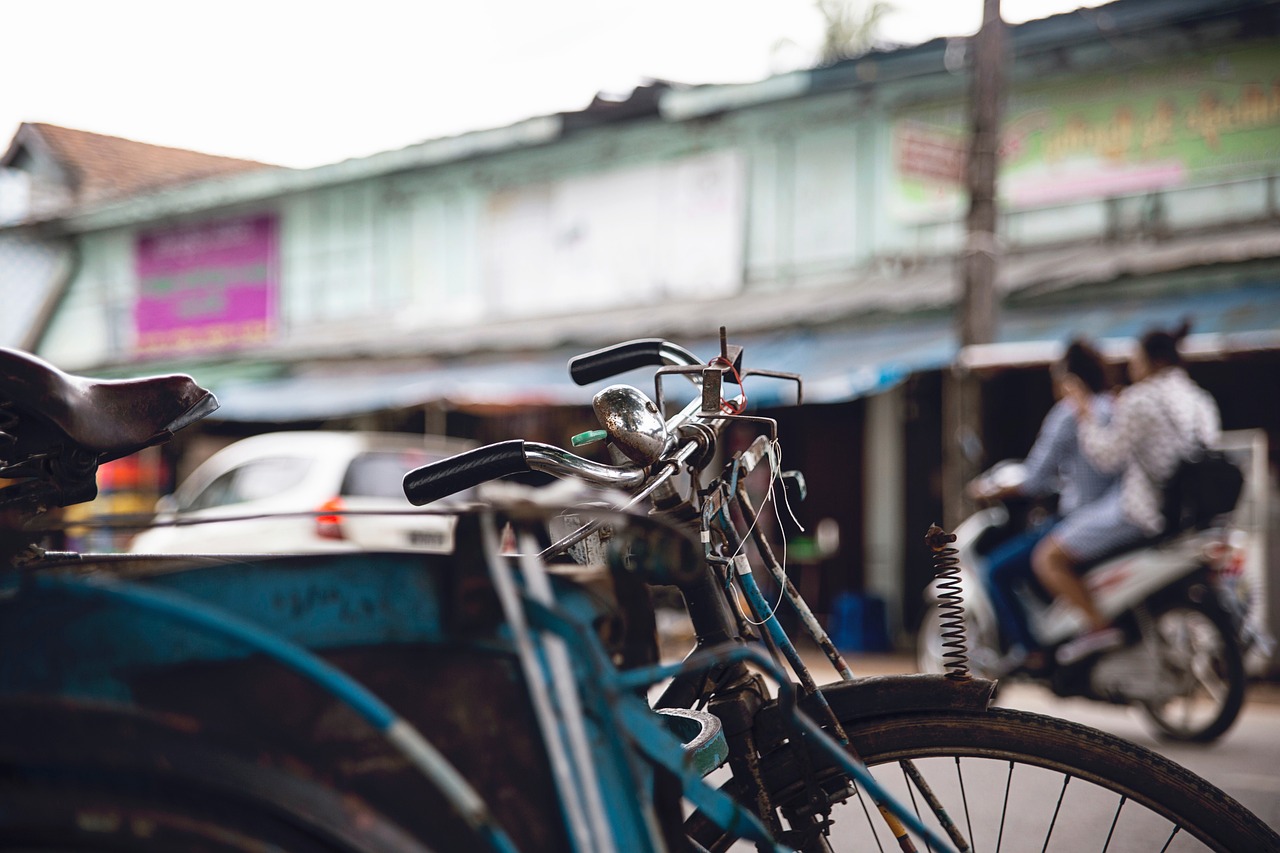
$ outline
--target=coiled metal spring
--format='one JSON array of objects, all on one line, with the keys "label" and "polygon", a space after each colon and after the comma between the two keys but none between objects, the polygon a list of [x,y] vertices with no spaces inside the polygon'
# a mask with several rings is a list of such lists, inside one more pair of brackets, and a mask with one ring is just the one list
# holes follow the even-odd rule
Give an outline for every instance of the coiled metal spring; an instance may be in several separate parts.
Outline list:
[{"label": "coiled metal spring", "polygon": [[962,589],[957,549],[950,546],[957,538],[934,523],[926,533],[926,542],[932,553],[939,604],[939,617],[938,621],[943,651],[942,658],[947,677],[958,680],[970,678]]}]

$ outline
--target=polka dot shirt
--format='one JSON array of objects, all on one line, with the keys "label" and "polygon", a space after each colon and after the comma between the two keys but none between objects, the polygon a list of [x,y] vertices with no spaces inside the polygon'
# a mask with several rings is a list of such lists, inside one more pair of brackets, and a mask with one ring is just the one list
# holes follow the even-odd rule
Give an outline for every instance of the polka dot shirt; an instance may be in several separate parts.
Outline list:
[{"label": "polka dot shirt", "polygon": [[1179,461],[1189,456],[1197,447],[1213,445],[1221,434],[1218,408],[1211,395],[1194,383],[1182,367],[1169,367],[1161,370],[1125,389],[1117,397],[1109,424],[1089,415],[1081,419],[1078,429],[1079,442],[1087,458],[1101,471],[1117,472],[1121,475],[1121,506],[1126,518],[1152,535],[1158,534],[1165,526],[1161,510],[1163,485],[1173,473]]}]

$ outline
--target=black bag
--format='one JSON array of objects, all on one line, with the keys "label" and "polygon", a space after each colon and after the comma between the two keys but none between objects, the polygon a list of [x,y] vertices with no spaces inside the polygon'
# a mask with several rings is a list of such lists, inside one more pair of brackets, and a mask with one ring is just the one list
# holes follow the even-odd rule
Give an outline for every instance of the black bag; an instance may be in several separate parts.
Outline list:
[{"label": "black bag", "polygon": [[1243,477],[1241,470],[1220,451],[1202,448],[1191,458],[1182,460],[1165,486],[1163,511],[1166,524],[1165,533],[1172,533],[1193,528],[1199,530],[1207,529],[1216,517],[1234,510],[1242,491]]}]

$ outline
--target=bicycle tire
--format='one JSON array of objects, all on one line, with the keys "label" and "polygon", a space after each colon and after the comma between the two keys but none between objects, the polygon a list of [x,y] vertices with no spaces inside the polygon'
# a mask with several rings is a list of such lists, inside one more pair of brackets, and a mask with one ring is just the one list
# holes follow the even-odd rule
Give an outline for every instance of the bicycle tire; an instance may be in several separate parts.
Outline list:
[{"label": "bicycle tire", "polygon": [[[49,769],[44,767],[0,770],[6,778],[0,782],[0,850],[21,853],[37,849],[155,853],[194,851],[201,853],[244,853],[251,850],[277,850],[292,853],[362,853],[427,849],[406,836],[388,838],[392,833],[376,828],[364,842],[347,833],[337,833],[313,812],[293,810],[249,797],[234,797],[185,781],[180,782],[155,774],[107,772],[95,767]],[[330,811],[344,805],[338,797],[331,798]]]},{"label": "bicycle tire", "polygon": [[427,853],[431,848],[396,825],[369,803],[347,791],[334,789],[299,766],[296,773],[229,749],[187,718],[148,714],[104,704],[16,700],[0,702],[0,850],[125,850],[151,853],[277,850],[296,853]]},{"label": "bicycle tire", "polygon": [[[1169,661],[1181,670],[1171,674],[1185,684],[1190,680],[1197,682],[1188,691],[1161,704],[1150,702],[1139,703],[1142,711],[1161,736],[1174,740],[1203,743],[1212,741],[1224,734],[1235,722],[1243,706],[1246,688],[1246,676],[1243,659],[1229,615],[1215,602],[1190,600],[1172,603],[1154,614],[1155,627],[1172,647]],[[1202,722],[1192,719],[1193,704],[1212,714]],[[1217,680],[1221,689],[1221,698],[1213,696],[1206,679]],[[1210,671],[1200,674],[1194,672],[1197,665],[1209,667]],[[1169,624],[1182,613],[1181,624]],[[1192,628],[1187,628],[1189,614]],[[1205,694],[1210,704],[1206,709]]]},{"label": "bicycle tire", "polygon": [[[904,772],[895,763],[910,758],[932,786],[976,851],[1050,849],[1125,851],[1215,850],[1231,853],[1247,850],[1280,850],[1280,836],[1231,797],[1186,769],[1142,747],[1085,726],[1022,711],[995,709],[984,712],[924,711],[862,720],[850,708],[839,708],[839,690],[832,703],[858,751],[881,783],[911,803]],[[813,754],[808,779],[802,774],[802,762],[793,750],[781,749],[762,757],[762,771],[766,786],[793,827],[808,785],[816,783],[837,797],[846,782],[827,755]],[[829,842],[833,851],[897,849],[871,804],[855,794],[833,809]],[[688,836],[710,851],[725,851],[734,841],[697,813],[685,823]],[[917,793],[914,800],[930,825],[938,826]],[[1031,798],[1043,793],[1048,800],[1032,810]],[[732,796],[738,787],[732,778],[724,787]]]}]

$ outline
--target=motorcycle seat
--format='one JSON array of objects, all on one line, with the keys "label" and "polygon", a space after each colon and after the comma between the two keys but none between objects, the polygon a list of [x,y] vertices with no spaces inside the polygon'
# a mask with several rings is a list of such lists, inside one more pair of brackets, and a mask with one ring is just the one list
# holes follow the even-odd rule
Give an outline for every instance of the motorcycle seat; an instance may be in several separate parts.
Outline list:
[{"label": "motorcycle seat", "polygon": [[[172,432],[214,411],[218,405],[215,395],[198,385],[188,376],[179,374],[116,380],[90,378],[72,375],[28,353],[0,347],[0,412],[9,416],[0,418],[0,440],[11,445],[44,444],[40,437],[19,435],[24,411],[44,419],[77,445],[97,455],[101,462],[121,456],[166,439]],[[0,454],[8,455],[2,443]]]},{"label": "motorcycle seat", "polygon": [[1083,576],[1093,569],[1117,557],[1127,553],[1153,547],[1174,537],[1177,532],[1163,532],[1161,533],[1111,550],[1090,561],[1078,564],[1074,568],[1075,573]]}]

